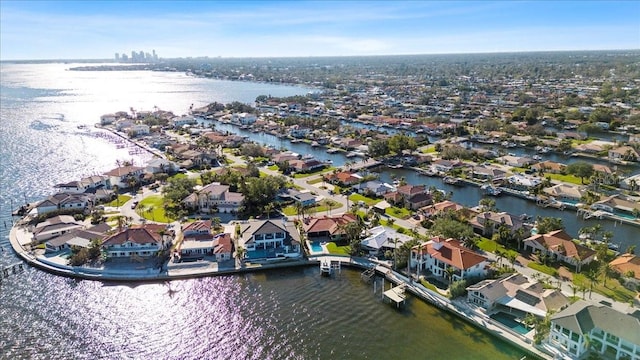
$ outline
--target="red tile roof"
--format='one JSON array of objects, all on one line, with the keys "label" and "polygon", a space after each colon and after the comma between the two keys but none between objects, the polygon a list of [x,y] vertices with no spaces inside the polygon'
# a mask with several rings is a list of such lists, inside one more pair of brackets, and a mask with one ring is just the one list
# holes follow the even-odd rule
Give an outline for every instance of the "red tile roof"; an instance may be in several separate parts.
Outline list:
[{"label": "red tile roof", "polygon": [[435,258],[457,269],[465,270],[485,261],[487,261],[487,258],[467,248],[463,247],[461,243],[457,240],[450,238],[446,240],[440,237],[434,237],[432,240],[423,245],[423,251],[428,253],[433,258]]}]

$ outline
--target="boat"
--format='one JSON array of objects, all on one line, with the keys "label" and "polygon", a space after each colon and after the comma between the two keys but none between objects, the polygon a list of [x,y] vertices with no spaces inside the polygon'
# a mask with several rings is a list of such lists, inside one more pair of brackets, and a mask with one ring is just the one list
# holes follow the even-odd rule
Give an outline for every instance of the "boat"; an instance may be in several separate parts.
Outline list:
[{"label": "boat", "polygon": [[443,178],[443,182],[450,185],[461,185],[461,182],[459,178],[451,177],[452,176],[447,176]]},{"label": "boat", "polygon": [[484,190],[485,194],[492,196],[499,196],[502,192],[502,191],[499,187],[495,187],[487,184],[482,186],[481,189]]},{"label": "boat", "polygon": [[429,169],[421,169],[420,168],[419,173],[423,175],[432,177],[437,175],[433,170]]},{"label": "boat", "polygon": [[352,158],[358,156],[355,152],[350,152],[345,155],[348,158]]},{"label": "boat", "polygon": [[537,155],[533,155],[532,158],[537,161],[543,160],[542,159],[542,157],[541,156],[536,154]]}]

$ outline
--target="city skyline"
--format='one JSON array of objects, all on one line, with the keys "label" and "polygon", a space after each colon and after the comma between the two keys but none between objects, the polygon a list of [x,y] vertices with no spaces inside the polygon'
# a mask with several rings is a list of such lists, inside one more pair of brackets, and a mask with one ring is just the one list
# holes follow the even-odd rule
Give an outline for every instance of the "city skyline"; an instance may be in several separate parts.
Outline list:
[{"label": "city skyline", "polygon": [[2,1],[0,15],[0,60],[81,59],[112,59],[115,52],[126,53],[125,49],[154,49],[165,58],[188,57],[284,57],[382,55],[540,51],[640,49],[640,1],[610,2],[599,1],[581,2],[273,2],[178,2],[40,2]]}]

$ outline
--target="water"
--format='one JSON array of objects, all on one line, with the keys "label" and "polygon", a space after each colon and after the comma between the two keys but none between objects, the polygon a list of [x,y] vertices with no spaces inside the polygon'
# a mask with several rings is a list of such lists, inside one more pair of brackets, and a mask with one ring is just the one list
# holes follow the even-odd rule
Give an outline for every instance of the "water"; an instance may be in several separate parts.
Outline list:
[{"label": "water", "polygon": [[[66,279],[31,268],[0,283],[0,359],[127,359],[142,358],[165,359],[333,359],[424,358],[427,353],[431,359],[514,359],[522,357],[522,352],[452,316],[415,299],[410,299],[406,309],[399,311],[381,302],[369,286],[360,281],[359,272],[343,270],[341,277],[330,279],[321,278],[317,267],[281,270],[257,274],[176,281],[168,283],[114,284]],[[96,123],[102,114],[131,108],[149,110],[156,106],[182,115],[192,103],[197,107],[212,102],[251,101],[261,94],[280,96],[307,93],[306,88],[197,79],[176,73],[128,72],[73,72],[64,70],[76,64],[49,64],[23,65],[2,63],[0,67],[1,90],[0,157],[0,267],[19,261],[10,249],[8,234],[10,226],[10,208],[52,193],[54,184],[114,168],[116,160],[130,159],[139,164],[145,160],[144,156],[132,155],[95,131],[77,127]]]},{"label": "water", "polygon": [[[497,209],[516,215],[527,214],[533,217],[554,217],[561,218],[569,234],[577,237],[581,228],[594,226],[596,222],[601,224],[603,231],[611,231],[614,235],[611,242],[619,245],[620,249],[624,250],[631,245],[640,245],[640,228],[622,223],[617,223],[607,220],[584,220],[576,215],[576,210],[568,210],[560,211],[555,209],[536,206],[534,202],[511,196],[504,195],[495,198]],[[394,179],[404,178],[408,184],[434,186],[452,193],[452,200],[466,206],[477,206],[484,195],[480,188],[471,186],[454,186],[443,183],[441,178],[424,176],[410,169],[394,169],[384,168],[379,173],[380,181],[392,183]],[[273,135],[261,133],[254,133],[234,125],[215,122],[216,129],[246,136],[251,140],[261,144],[272,146],[279,149],[287,149],[302,154],[310,154],[320,160],[331,160],[334,166],[342,166],[349,160],[358,162],[359,158],[348,159],[342,153],[328,154],[324,148],[315,148],[305,143],[292,143],[287,139],[279,138]],[[560,156],[545,154],[551,156],[553,161],[568,162],[560,160],[553,160]],[[525,150],[518,148],[519,154],[524,154]],[[358,124],[364,126],[372,126],[364,124]],[[578,158],[566,158],[573,160]]]}]

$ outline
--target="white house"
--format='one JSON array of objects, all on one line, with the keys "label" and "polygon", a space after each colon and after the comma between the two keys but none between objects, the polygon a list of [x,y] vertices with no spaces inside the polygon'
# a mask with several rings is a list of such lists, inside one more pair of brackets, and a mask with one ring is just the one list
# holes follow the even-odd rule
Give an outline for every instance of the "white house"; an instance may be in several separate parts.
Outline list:
[{"label": "white house", "polygon": [[489,312],[495,312],[499,311],[511,314],[518,318],[524,319],[527,314],[532,314],[539,317],[544,317],[550,311],[555,311],[568,306],[569,300],[558,289],[545,289],[542,283],[535,281],[531,281],[523,275],[518,273],[506,275],[498,279],[487,279],[473,285],[467,287],[467,301],[483,308]]},{"label": "white house", "polygon": [[46,214],[46,213],[63,210],[71,210],[84,211],[91,210],[95,201],[93,194],[62,193],[58,193],[48,197],[37,204],[34,208],[38,215]]},{"label": "white house", "polygon": [[150,132],[150,128],[148,125],[144,124],[135,124],[131,126],[130,126],[128,130],[129,133],[134,136],[141,136],[148,135]]},{"label": "white house", "polygon": [[159,173],[171,173],[177,171],[179,168],[177,164],[171,161],[162,158],[156,157],[151,160],[146,164],[145,169],[146,172],[154,174]]},{"label": "white house", "polygon": [[377,255],[387,250],[391,250],[399,248],[403,244],[413,239],[413,237],[399,233],[394,229],[382,226],[378,226],[368,230],[368,236],[361,241],[361,248],[366,251],[368,251],[370,255]]},{"label": "white house", "polygon": [[202,234],[186,236],[181,243],[178,250],[181,258],[191,258],[195,257],[199,258],[205,256],[214,257],[216,261],[222,261],[232,259],[232,246],[231,235],[228,233],[215,234],[217,235],[206,234]]},{"label": "white house", "polygon": [[234,113],[232,116],[232,122],[241,123],[239,124],[246,125],[250,125],[256,122],[258,120],[257,119],[256,115],[248,113]]},{"label": "white house", "polygon": [[430,241],[412,248],[411,255],[411,267],[417,267],[418,271],[427,271],[436,276],[441,277],[449,277],[446,270],[450,267],[454,269],[454,273],[452,276],[452,281],[456,281],[473,277],[485,277],[489,264],[488,258],[469,249],[462,246],[459,241],[451,238],[445,239],[438,237],[434,237]]},{"label": "white house", "polygon": [[57,252],[62,250],[69,249],[74,246],[78,247],[89,248],[92,241],[97,239],[102,240],[105,232],[111,229],[111,228],[107,223],[101,223],[91,228],[84,230],[80,228],[67,232],[62,235],[50,239],[45,242],[45,252]]},{"label": "white house", "polygon": [[640,317],[620,312],[605,306],[592,304],[582,300],[578,300],[567,308],[553,315],[550,320],[551,324],[548,344],[574,359],[581,358],[591,349],[601,354],[611,354],[611,358],[620,359],[631,359],[636,360],[640,359]]},{"label": "white house", "polygon": [[134,178],[137,182],[143,174],[144,168],[130,165],[125,166],[121,166],[117,168],[111,170],[103,174],[109,177],[109,183],[112,187],[117,186],[120,188],[125,188],[129,187],[128,180],[130,178]]},{"label": "white house", "polygon": [[66,193],[73,193],[77,194],[86,192],[90,190],[102,187],[107,187],[109,178],[107,176],[97,175],[87,177],[83,178],[79,181],[73,181],[66,183],[56,184],[55,187]]},{"label": "white house", "polygon": [[265,259],[281,257],[300,257],[300,236],[294,223],[283,219],[281,220],[266,220],[250,221],[240,225],[240,233],[236,240],[238,245],[246,250],[245,258],[252,259]]},{"label": "white house", "polygon": [[241,193],[231,192],[230,193],[228,185],[222,185],[218,182],[214,182],[196,190],[182,201],[186,206],[197,209],[201,212],[212,212],[216,210],[225,213],[237,212],[242,205],[244,197]]},{"label": "white house", "polygon": [[172,240],[170,235],[162,234],[160,230],[166,230],[166,227],[159,225],[146,224],[139,227],[133,227],[124,229],[104,239],[102,247],[109,258],[127,257],[132,259],[149,257],[170,246]]},{"label": "white house", "polygon": [[106,125],[111,124],[115,122],[117,118],[117,115],[113,114],[105,114],[100,117],[100,124],[102,125]]},{"label": "white house", "polygon": [[52,217],[36,225],[32,231],[35,239],[38,242],[42,242],[52,238],[54,238],[75,230],[82,229],[85,227],[80,223],[75,221],[73,217],[69,215],[61,215]]},{"label": "white house", "polygon": [[181,116],[179,117],[175,117],[170,120],[170,124],[175,128],[182,127],[186,125],[193,125],[197,124],[197,120],[195,117],[191,116]]}]

